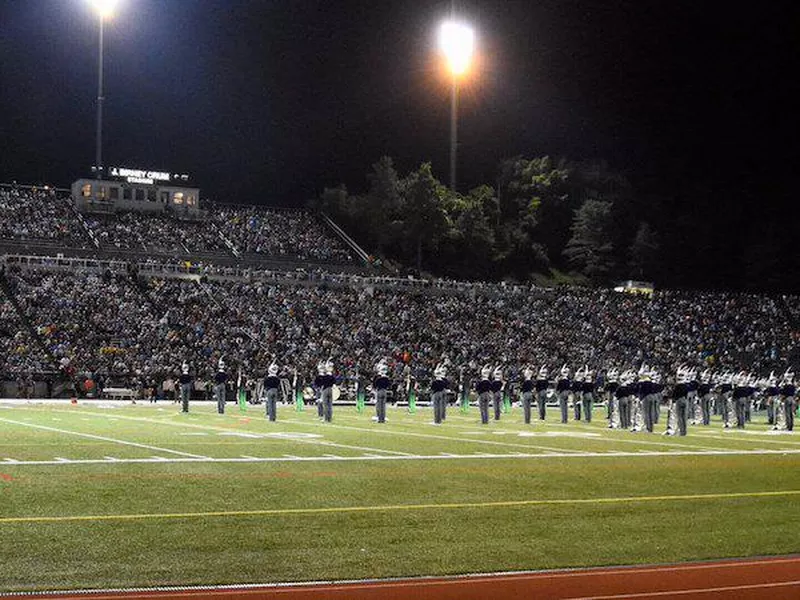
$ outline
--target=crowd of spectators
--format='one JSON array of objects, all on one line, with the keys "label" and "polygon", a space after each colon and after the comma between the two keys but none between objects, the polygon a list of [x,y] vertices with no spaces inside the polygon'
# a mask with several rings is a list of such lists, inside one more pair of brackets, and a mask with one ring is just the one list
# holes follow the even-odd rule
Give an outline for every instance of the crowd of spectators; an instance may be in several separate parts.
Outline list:
[{"label": "crowd of spectators", "polygon": [[239,251],[279,257],[293,257],[305,260],[315,260],[329,262],[352,262],[352,256],[339,239],[333,237],[313,215],[302,211],[279,210],[259,207],[227,207],[218,204],[210,213],[228,238]]},{"label": "crowd of spectators", "polygon": [[52,371],[54,366],[47,355],[35,341],[11,302],[0,289],[0,373],[13,376],[20,375],[30,375],[37,373]]},{"label": "crowd of spectators", "polygon": [[195,220],[176,217],[169,213],[122,212],[118,213],[77,213],[68,195],[50,189],[3,186],[0,190],[0,239],[43,241],[66,246],[100,250],[123,250],[184,257],[193,253],[216,253],[230,256],[245,254],[256,257],[300,260],[345,264],[353,262],[353,257],[344,243],[323,224],[317,216],[302,210],[274,209],[262,207],[215,204],[205,207],[202,216]]},{"label": "crowd of spectators", "polygon": [[800,355],[800,337],[780,299],[750,294],[656,291],[652,299],[603,289],[472,286],[409,289],[350,276],[278,279],[251,274],[250,278],[200,280],[151,277],[136,279],[122,274],[26,271],[14,268],[6,276],[21,308],[62,368],[100,374],[107,378],[161,380],[176,373],[185,359],[199,376],[210,377],[222,356],[232,370],[260,378],[273,356],[287,373],[296,370],[303,381],[313,378],[317,362],[332,357],[340,374],[371,373],[380,359],[389,361],[395,377],[407,372],[424,379],[444,356],[453,367],[475,376],[483,363],[502,364],[511,378],[525,365],[546,365],[553,371],[566,364],[573,368],[635,367],[644,361],[667,374],[682,364],[764,373],[785,368]]},{"label": "crowd of spectators", "polygon": [[0,239],[33,240],[51,242],[71,247],[88,248],[93,246],[92,242],[73,209],[70,200],[51,189],[35,188],[0,187]]}]

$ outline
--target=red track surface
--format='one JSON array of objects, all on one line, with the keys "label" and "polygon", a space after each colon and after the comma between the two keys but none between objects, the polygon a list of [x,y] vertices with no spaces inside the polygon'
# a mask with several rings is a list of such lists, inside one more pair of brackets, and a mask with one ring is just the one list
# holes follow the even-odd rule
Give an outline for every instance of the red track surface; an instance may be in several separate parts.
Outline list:
[{"label": "red track surface", "polygon": [[268,599],[291,600],[391,600],[409,598],[424,600],[457,600],[506,598],[529,599],[619,599],[634,598],[685,599],[689,598],[753,600],[800,599],[800,555],[759,559],[750,559],[657,566],[590,569],[513,574],[483,575],[446,578],[430,578],[335,584],[290,585],[257,587],[172,590],[33,595],[26,598],[113,600],[127,600],[131,598],[148,598],[161,600],[211,598],[222,600],[247,600]]}]

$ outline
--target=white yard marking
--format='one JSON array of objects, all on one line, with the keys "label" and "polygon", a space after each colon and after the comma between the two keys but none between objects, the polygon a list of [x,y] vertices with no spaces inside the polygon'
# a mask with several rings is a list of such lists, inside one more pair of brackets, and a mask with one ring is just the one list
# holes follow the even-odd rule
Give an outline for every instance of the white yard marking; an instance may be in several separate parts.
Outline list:
[{"label": "white yard marking", "polygon": [[281,457],[240,457],[216,458],[164,457],[156,456],[145,458],[115,459],[108,457],[101,459],[24,460],[6,459],[3,464],[18,466],[33,466],[56,465],[60,466],[102,464],[143,464],[196,463],[200,464],[217,463],[282,463],[289,462],[378,461],[455,460],[492,460],[549,459],[643,457],[711,456],[718,455],[733,456],[800,455],[800,450],[740,450],[703,452],[687,451],[667,451],[554,453],[543,453],[527,454],[523,453],[507,454],[449,454],[445,453],[433,455],[374,455],[342,456],[330,454],[322,456],[305,456],[285,455]]},{"label": "white yard marking", "polygon": [[[400,436],[413,437],[479,444],[531,449],[558,452],[568,452],[579,453],[579,450],[573,450],[535,445],[518,443],[503,442],[491,440],[474,439],[440,435],[375,428],[371,429],[366,428],[332,424],[328,423],[327,427],[361,432]],[[308,426],[310,426],[302,421],[292,420],[287,420],[286,422]]]},{"label": "white yard marking", "polygon": [[175,450],[157,447],[149,445],[96,435],[45,426],[2,418],[0,421],[8,423],[69,435],[73,435],[81,437],[130,446],[188,457],[198,459],[209,459],[207,457]]}]

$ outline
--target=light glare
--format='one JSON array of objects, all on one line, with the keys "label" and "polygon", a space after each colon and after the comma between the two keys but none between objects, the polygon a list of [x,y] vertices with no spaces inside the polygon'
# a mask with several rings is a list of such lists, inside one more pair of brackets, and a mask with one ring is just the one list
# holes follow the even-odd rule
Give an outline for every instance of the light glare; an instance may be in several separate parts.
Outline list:
[{"label": "light glare", "polygon": [[118,3],[118,0],[90,0],[91,3],[102,20],[103,19],[108,18],[112,16],[116,7]]},{"label": "light glare", "polygon": [[465,73],[469,67],[474,48],[474,32],[472,28],[464,24],[452,21],[448,21],[442,24],[439,34],[439,45],[447,60],[449,68],[453,75],[461,75]]}]

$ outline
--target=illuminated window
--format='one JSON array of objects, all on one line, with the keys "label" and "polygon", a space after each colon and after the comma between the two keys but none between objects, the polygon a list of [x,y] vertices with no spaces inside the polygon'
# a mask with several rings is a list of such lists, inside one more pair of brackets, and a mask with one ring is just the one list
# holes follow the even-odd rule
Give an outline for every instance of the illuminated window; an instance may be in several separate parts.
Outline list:
[{"label": "illuminated window", "polygon": [[82,197],[86,198],[91,197],[91,184],[86,183],[88,184],[84,184],[81,188],[81,193]]},{"label": "illuminated window", "polygon": [[145,190],[141,188],[135,188],[135,200],[138,201],[144,201],[145,199]]},{"label": "illuminated window", "polygon": [[117,187],[110,187],[109,191],[110,193],[110,199],[115,200],[119,199],[119,188]]},{"label": "illuminated window", "polygon": [[101,201],[106,199],[107,195],[107,188],[104,186],[97,186],[96,189],[96,199],[101,200]]},{"label": "illuminated window", "polygon": [[182,205],[184,202],[184,196],[183,192],[175,192],[173,196],[173,203],[177,205]]},{"label": "illuminated window", "polygon": [[153,202],[155,202],[157,198],[157,194],[156,189],[152,188],[147,190],[147,197],[148,201]]},{"label": "illuminated window", "polygon": [[188,195],[186,199],[186,202],[187,206],[192,206],[192,207],[196,205],[196,200],[194,196],[192,195]]}]

